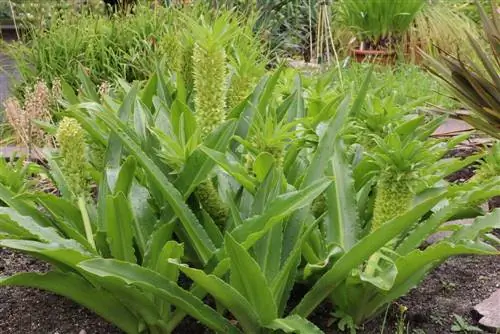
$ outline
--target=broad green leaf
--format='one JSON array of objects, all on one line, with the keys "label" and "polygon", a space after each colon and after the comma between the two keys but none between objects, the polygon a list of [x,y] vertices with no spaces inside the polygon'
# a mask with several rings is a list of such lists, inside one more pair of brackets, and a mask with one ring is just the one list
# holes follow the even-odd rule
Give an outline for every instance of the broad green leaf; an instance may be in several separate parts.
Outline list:
[{"label": "broad green leaf", "polygon": [[244,166],[240,164],[237,160],[229,155],[229,153],[225,154],[211,149],[203,146],[201,146],[201,150],[210,158],[215,162],[223,169],[233,177],[246,189],[250,192],[254,193],[256,189],[256,182],[255,178],[250,175]]},{"label": "broad green leaf", "polygon": [[392,259],[381,251],[378,251],[371,256],[368,260],[364,269],[359,275],[361,280],[369,283],[381,290],[388,291],[392,288],[397,275],[397,268],[394,263]]},{"label": "broad green leaf", "polygon": [[[90,274],[86,274],[92,277],[93,282],[100,287],[110,292],[117,299],[121,302],[123,306],[135,313],[141,322],[140,327],[140,332],[148,331],[153,332],[168,332],[167,325],[165,319],[160,312],[160,308],[154,301],[149,294],[145,293],[140,288],[129,285],[122,281],[118,281],[105,277],[97,277]],[[147,330],[143,328],[147,326]]]},{"label": "broad green leaf", "polygon": [[351,270],[362,263],[383,246],[421,218],[425,214],[446,195],[446,191],[441,189],[436,189],[433,196],[429,196],[413,208],[405,213],[393,219],[359,241],[334,264],[333,267],[324,274],[304,297],[297,307],[293,311],[294,314],[298,314],[302,316],[307,316],[334,290],[339,283],[347,277]]},{"label": "broad green leaf", "polygon": [[[198,147],[188,158],[184,166],[174,184],[181,194],[186,198],[193,192],[197,185],[206,180],[209,174],[215,165],[215,161],[211,159]],[[206,138],[203,145],[216,151],[222,152],[226,151],[237,125],[235,121],[230,121],[219,127]]]},{"label": "broad green leaf", "polygon": [[171,240],[166,243],[163,247],[156,263],[156,269],[155,271],[162,275],[166,278],[176,283],[178,276],[178,269],[176,265],[169,262],[169,259],[174,259],[178,261],[180,260],[184,253],[184,249],[183,245]]},{"label": "broad green leaf", "polygon": [[[133,121],[134,129],[139,139],[142,143],[147,143],[149,138],[148,133],[148,127],[153,125],[153,120],[152,116],[150,112],[142,103],[138,97],[134,102]],[[149,146],[144,146],[145,149],[149,149]]]},{"label": "broad green leaf", "polygon": [[280,319],[276,319],[266,326],[268,328],[277,331],[282,331],[286,333],[311,334],[323,334],[323,332],[316,326],[308,320],[297,315],[292,315],[285,318]]},{"label": "broad green leaf", "polygon": [[201,270],[194,269],[183,265],[179,265],[179,269],[187,276],[216,299],[216,301],[230,311],[236,318],[246,333],[253,333],[257,332],[261,325],[257,311],[241,293],[232,286],[228,284],[216,276],[212,275],[208,275]]},{"label": "broad green leaf", "polygon": [[331,119],[326,128],[321,136],[318,146],[315,152],[302,182],[301,187],[305,187],[310,185],[313,182],[324,176],[324,172],[327,167],[328,162],[331,158],[335,149],[335,139],[344,125],[350,112],[349,105],[350,101],[350,97],[346,96],[338,108],[335,117]]},{"label": "broad green leaf", "polygon": [[64,99],[72,105],[72,104],[76,104],[80,101],[79,100],[72,86],[68,84],[65,80],[61,80],[62,96],[63,94]]},{"label": "broad green leaf", "polygon": [[0,200],[6,204],[11,208],[15,210],[21,215],[32,217],[32,219],[42,226],[51,226],[52,222],[39,211],[34,205],[25,201],[15,198],[16,193],[14,193],[6,187],[0,184]]},{"label": "broad green leaf", "polygon": [[[263,92],[267,85],[269,80],[269,76],[264,76],[257,85],[250,97],[247,99],[247,103],[243,104],[244,107],[242,111],[238,108],[233,109],[231,115],[230,113],[229,118],[238,118],[238,126],[235,134],[243,138],[246,138],[255,113],[257,112],[256,107],[262,99]],[[236,143],[234,143],[232,149],[236,148]]]},{"label": "broad green leaf", "polygon": [[214,243],[214,245],[218,248],[222,245],[223,241],[223,237],[221,229],[223,229],[223,226],[220,226],[216,224],[212,218],[205,210],[201,209],[201,211],[199,215],[198,214],[199,219],[207,233],[211,239]]},{"label": "broad green leaf", "polygon": [[69,240],[63,244],[54,242],[50,243],[44,243],[36,241],[8,239],[0,240],[0,246],[9,248],[25,252],[27,252],[45,260],[55,263],[58,265],[64,265],[72,269],[80,262],[87,260],[95,256],[81,249],[78,244],[71,240]]},{"label": "broad green leaf", "polygon": [[230,236],[230,234],[226,234],[225,241],[225,247],[230,259],[231,263],[230,275],[231,279],[231,285],[235,287],[249,302],[259,316],[262,324],[268,324],[278,316],[277,309],[270,287],[264,275],[256,261],[251,257],[249,253]]},{"label": "broad green leaf", "polygon": [[114,196],[108,195],[106,201],[106,212],[107,234],[107,238],[110,248],[112,256],[116,259],[134,263],[136,262],[136,258],[133,245],[133,215],[127,197],[121,192]]},{"label": "broad green leaf", "polygon": [[311,204],[314,199],[320,194],[330,185],[331,181],[325,178],[322,178],[301,190],[288,192],[279,196],[273,201],[269,205],[267,209],[262,215],[245,220],[243,224],[234,230],[231,234],[238,242],[248,242],[247,238],[253,234],[258,238],[268,231],[277,223],[297,210]]},{"label": "broad green leaf", "polygon": [[40,205],[52,216],[53,226],[66,237],[77,241],[89,250],[92,249],[84,235],[84,230],[82,217],[78,208],[68,201],[61,197],[58,197],[51,194],[40,193],[31,195],[32,194],[21,195],[20,198],[31,199]]},{"label": "broad green leaf", "polygon": [[80,66],[78,70],[78,78],[79,78],[82,85],[82,90],[85,96],[89,98],[93,101],[98,103],[100,99],[98,93],[97,94],[97,89],[93,82],[91,81],[89,77],[85,72],[83,66]]},{"label": "broad green leaf", "polygon": [[148,241],[153,233],[157,220],[154,210],[149,201],[150,195],[147,189],[136,182],[134,182],[131,189],[128,199],[132,212],[133,218],[132,222],[134,231],[134,238],[139,250],[142,255],[144,255]]},{"label": "broad green leaf", "polygon": [[[281,249],[283,240],[283,231],[282,226],[278,225],[270,230],[267,234],[257,241],[253,248],[255,258],[259,265],[267,280],[271,281],[280,268],[281,262]],[[255,199],[252,206],[252,212],[256,215],[265,212],[268,206],[282,191],[282,173],[277,169],[267,170],[264,181],[259,187],[255,195]],[[271,165],[275,161],[271,156],[272,160]]]},{"label": "broad green leaf", "polygon": [[349,251],[355,244],[358,240],[361,228],[357,209],[356,194],[352,175],[352,171],[345,156],[345,150],[340,140],[336,140],[334,152],[332,160],[332,171],[330,174],[334,177],[335,181],[326,191],[327,203],[327,219],[325,224],[326,240],[329,243],[333,243],[340,246],[345,251]]},{"label": "broad green leaf", "polygon": [[279,79],[282,73],[285,68],[284,66],[280,66],[269,78],[265,83],[265,87],[261,94],[260,99],[257,106],[257,109],[259,113],[264,113],[269,103],[270,100],[271,102],[272,95],[279,81]]},{"label": "broad green leaf", "polygon": [[86,307],[118,327],[127,333],[135,333],[139,334],[139,319],[116,299],[113,295],[106,291],[95,287],[90,284],[83,278],[73,273],[53,272],[43,273],[45,274],[33,273],[22,273],[9,277],[0,277],[0,286],[19,286],[42,289],[68,298]]},{"label": "broad green leaf", "polygon": [[357,115],[361,112],[370,84],[375,66],[373,65],[372,65],[369,70],[358,92],[351,109],[351,115],[353,116]]},{"label": "broad green leaf", "polygon": [[142,149],[137,143],[133,141],[127,133],[125,124],[115,116],[103,113],[98,115],[108,127],[114,131],[120,139],[124,146],[126,146],[130,153],[134,155],[151,180],[150,181],[154,186],[158,188],[162,195],[182,224],[191,243],[202,261],[205,262],[211,257],[215,247],[205,231],[203,229],[198,221],[185,202],[183,197],[179,192],[169,181],[158,166],[144,153]]},{"label": "broad green leaf", "polygon": [[157,85],[158,75],[157,73],[153,73],[148,80],[145,86],[142,90],[140,96],[142,102],[145,106],[151,110],[153,107],[153,97],[154,97],[156,93],[156,89]]},{"label": "broad green leaf", "polygon": [[[106,165],[114,168],[118,168],[122,154],[122,144],[118,135],[111,133],[107,145],[106,155],[105,157]],[[138,85],[133,85],[132,89],[128,92],[119,108],[117,117],[123,122],[127,122],[134,112],[134,107],[138,92]]]},{"label": "broad green leaf", "polygon": [[436,267],[450,256],[470,254],[479,255],[492,255],[499,254],[495,248],[486,244],[478,242],[465,241],[455,244],[443,241],[430,246],[423,251],[416,249],[406,255],[399,258],[395,261],[398,274],[392,288],[389,292],[380,293],[365,307],[373,313],[376,312],[382,306],[404,295],[411,289],[417,286],[424,278],[429,271]]},{"label": "broad green leaf", "polygon": [[486,232],[488,232],[496,228],[500,228],[500,208],[498,208],[484,216],[476,218],[472,224],[463,226],[451,236],[447,240],[454,242],[458,242],[462,240],[474,240],[479,237]]},{"label": "broad green leaf", "polygon": [[309,237],[310,234],[317,225],[318,221],[315,223],[306,223],[307,228],[295,245],[294,244],[293,250],[285,260],[279,272],[275,276],[271,282],[271,289],[274,298],[278,306],[278,315],[282,316],[286,308],[289,296],[295,282],[297,269],[301,261],[302,247],[305,242]]},{"label": "broad green leaf", "polygon": [[[124,162],[121,166],[118,175],[115,185],[110,187],[115,195],[120,192],[127,196],[128,196],[134,180],[136,167],[136,162],[135,157],[129,156]],[[109,176],[108,179],[109,181]]]},{"label": "broad green leaf", "polygon": [[71,190],[65,179],[64,175],[56,160],[53,156],[53,154],[48,154],[47,160],[50,169],[49,174],[51,178],[54,182],[63,198],[71,198],[72,196]]},{"label": "broad green leaf", "polygon": [[65,239],[52,227],[47,227],[39,225],[31,216],[24,216],[20,214],[16,211],[11,208],[4,207],[0,207],[0,216],[6,217],[11,223],[16,225],[25,230],[42,242],[66,245],[70,248],[78,249],[84,251],[83,247],[79,244],[73,240],[69,239]]},{"label": "broad green leaf", "polygon": [[271,154],[266,152],[261,152],[256,158],[253,164],[253,170],[256,176],[258,182],[263,182],[269,171],[273,166],[275,162],[274,158]]},{"label": "broad green leaf", "polygon": [[229,321],[209,307],[189,292],[179,287],[179,286],[155,272],[137,265],[108,259],[94,259],[78,264],[81,269],[98,276],[111,278],[117,281],[136,286],[158,297],[160,297],[184,311],[210,328],[216,331],[224,333],[237,333],[238,331]]},{"label": "broad green leaf", "polygon": [[160,224],[152,234],[148,241],[146,246],[146,250],[144,255],[143,266],[152,269],[156,269],[158,261],[159,261],[161,252],[163,248],[166,243],[172,240],[173,229],[175,225],[175,221]]},{"label": "broad green leaf", "polygon": [[[156,272],[173,282],[177,282],[179,275],[179,270],[177,266],[169,261],[173,259],[179,262],[184,253],[184,249],[183,245],[171,240],[166,243],[160,253],[157,260],[156,265]],[[161,300],[161,298],[156,298],[156,302],[159,306],[161,315],[166,319],[170,318],[171,305]]]},{"label": "broad green leaf", "polygon": [[418,224],[399,245],[396,250],[401,255],[405,255],[421,245],[429,236],[437,230],[439,226],[452,218],[465,207],[469,206],[474,203],[480,203],[486,201],[490,198],[499,194],[499,189],[493,188],[484,185],[481,187],[467,190],[463,198],[457,198],[453,199],[452,203],[438,210],[430,217],[426,220]]}]

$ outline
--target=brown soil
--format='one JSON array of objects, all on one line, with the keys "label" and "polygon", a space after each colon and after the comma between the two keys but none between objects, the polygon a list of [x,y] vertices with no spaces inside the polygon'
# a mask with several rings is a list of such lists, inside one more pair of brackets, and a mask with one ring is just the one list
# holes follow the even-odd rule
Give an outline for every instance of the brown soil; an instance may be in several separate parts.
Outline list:
[{"label": "brown soil", "polygon": [[[122,333],[120,331],[88,310],[62,297],[36,289],[20,287],[1,287],[0,292],[0,333],[5,334],[46,334],[68,334],[72,333],[83,334],[100,333],[105,334]],[[17,253],[4,249],[0,249],[0,276],[8,276],[18,272],[44,272],[50,269],[49,265],[25,255]]]},{"label": "brown soil", "polygon": [[[453,314],[460,315],[471,324],[477,324],[478,317],[473,310],[473,306],[479,303],[500,287],[500,256],[491,257],[465,256],[450,259],[429,275],[419,287],[410,292],[408,296],[401,298],[390,308],[386,318],[385,333],[396,333],[398,311],[396,305],[403,305],[408,307],[405,324],[410,330],[405,329],[404,333],[418,333],[417,328],[424,331],[419,333],[452,333],[450,329],[454,319]],[[122,333],[118,329],[88,310],[64,298],[36,289],[9,287],[0,289],[0,334],[30,334],[47,333],[54,334],[85,333],[89,334]],[[4,249],[0,249],[0,275],[8,275],[23,271],[34,271],[43,272],[49,270],[49,265],[22,254],[18,254]],[[311,319],[327,333],[339,333],[335,324],[331,325],[331,308],[324,304]],[[178,333],[204,333],[208,332],[200,324],[191,319],[186,319],[179,327]],[[365,325],[358,333],[370,334],[381,333],[384,316],[383,314]]]}]

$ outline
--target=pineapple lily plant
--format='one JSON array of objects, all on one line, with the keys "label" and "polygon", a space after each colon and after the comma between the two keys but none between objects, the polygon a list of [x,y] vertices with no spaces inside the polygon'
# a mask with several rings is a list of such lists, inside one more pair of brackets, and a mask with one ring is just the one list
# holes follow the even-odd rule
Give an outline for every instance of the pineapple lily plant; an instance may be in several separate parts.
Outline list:
[{"label": "pineapple lily plant", "polygon": [[[325,300],[332,301],[343,326],[348,323],[352,330],[419,283],[429,271],[454,254],[498,254],[491,229],[500,227],[500,210],[485,214],[477,205],[500,193],[499,175],[459,185],[449,185],[443,177],[481,158],[481,154],[462,160],[441,158],[463,138],[446,143],[428,138],[443,119],[427,120],[421,116],[400,119],[390,136],[383,132],[368,142],[352,139],[352,120],[362,114],[369,78],[354,97],[333,95],[321,103],[306,93],[298,74],[287,89],[279,88],[281,69],[263,76],[247,96],[231,108],[224,107],[228,80],[207,85],[203,80],[226,77],[229,71],[219,64],[224,52],[213,45],[193,44],[193,94],[189,95],[183,81],[165,77],[161,69],[145,83],[120,83],[119,94],[99,96],[96,87],[82,74],[82,92],[77,94],[63,84],[66,113],[58,128],[59,154],[49,158],[50,170],[45,171],[60,191],[60,196],[16,189],[0,183],[0,193],[0,245],[38,257],[53,264],[50,273],[21,273],[0,279],[0,285],[35,286],[67,297],[89,308],[127,333],[171,333],[187,315],[196,319],[212,331],[224,333],[266,333],[276,331],[303,333],[322,333],[307,317]],[[428,236],[445,228],[453,230],[449,237],[424,249],[419,248]],[[462,217],[478,217],[471,226],[443,226],[445,222]],[[208,78],[199,65],[207,63],[215,56],[213,70],[221,71]],[[292,290],[299,285],[307,286],[307,293],[298,300],[290,300]],[[85,158],[78,166],[67,146],[73,144]],[[211,32],[230,31],[230,26],[221,25]],[[207,294],[214,298],[216,307],[204,302]],[[101,157],[102,161],[92,162],[92,157]]]}]

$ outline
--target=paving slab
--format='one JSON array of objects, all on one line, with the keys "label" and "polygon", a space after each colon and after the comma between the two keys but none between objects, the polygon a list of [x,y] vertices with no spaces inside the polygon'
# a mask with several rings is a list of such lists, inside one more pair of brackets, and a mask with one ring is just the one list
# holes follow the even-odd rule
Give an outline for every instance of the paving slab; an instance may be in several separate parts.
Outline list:
[{"label": "paving slab", "polygon": [[483,316],[479,321],[480,324],[490,329],[496,330],[500,330],[500,288],[490,296],[490,297],[474,307],[477,312]]}]

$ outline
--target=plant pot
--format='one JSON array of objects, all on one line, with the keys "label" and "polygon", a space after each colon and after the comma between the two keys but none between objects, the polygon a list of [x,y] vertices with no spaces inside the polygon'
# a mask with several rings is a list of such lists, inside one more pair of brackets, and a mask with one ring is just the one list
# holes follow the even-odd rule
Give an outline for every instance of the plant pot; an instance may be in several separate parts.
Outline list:
[{"label": "plant pot", "polygon": [[395,51],[383,50],[369,50],[351,49],[351,54],[356,62],[362,63],[363,62],[368,62],[385,65],[395,65],[397,56]]}]

